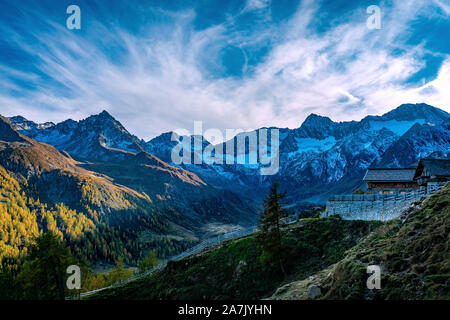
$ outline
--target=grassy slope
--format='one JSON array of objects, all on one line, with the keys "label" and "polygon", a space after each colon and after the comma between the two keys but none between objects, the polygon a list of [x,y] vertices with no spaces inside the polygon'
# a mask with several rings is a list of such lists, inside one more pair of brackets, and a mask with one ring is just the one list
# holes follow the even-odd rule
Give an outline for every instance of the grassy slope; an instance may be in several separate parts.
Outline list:
[{"label": "grassy slope", "polygon": [[379,226],[381,222],[346,221],[336,218],[306,219],[284,230],[284,236],[289,244],[289,257],[287,265],[288,274],[284,275],[269,270],[259,259],[261,253],[254,236],[247,237],[225,243],[198,255],[175,262],[170,262],[168,266],[156,274],[120,287],[104,291],[91,298],[110,299],[257,299],[271,295],[278,286],[294,279],[305,278],[327,266],[342,259],[345,251],[353,246],[364,237]]},{"label": "grassy slope", "polygon": [[[280,288],[272,298],[277,299],[307,299],[307,289],[310,284],[316,284],[322,288],[322,299],[450,299],[450,199],[450,184],[424,202],[409,209],[400,218],[391,221],[371,234],[359,244],[347,252],[346,257],[338,263],[316,274],[310,279],[293,282]],[[380,265],[382,269],[381,290],[367,290],[366,283],[368,275],[366,271],[367,265]]]}]

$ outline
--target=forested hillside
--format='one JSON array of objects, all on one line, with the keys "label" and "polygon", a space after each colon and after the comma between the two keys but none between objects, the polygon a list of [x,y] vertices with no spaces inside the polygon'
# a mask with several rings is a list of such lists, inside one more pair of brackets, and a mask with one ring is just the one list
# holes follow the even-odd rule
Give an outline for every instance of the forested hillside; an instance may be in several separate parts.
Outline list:
[{"label": "forested hillside", "polygon": [[[0,118],[0,177],[1,181],[0,198],[0,232],[0,257],[17,257],[27,252],[27,246],[32,238],[42,232],[53,231],[71,247],[75,256],[92,261],[106,261],[113,264],[120,256],[127,263],[136,265],[152,249],[156,249],[158,256],[165,257],[179,252],[191,245],[198,238],[191,232],[179,225],[184,223],[187,227],[190,221],[182,218],[182,214],[176,206],[157,207],[147,194],[116,183],[108,176],[83,169],[80,162],[60,153],[51,146],[37,142],[16,132],[5,118]],[[142,237],[144,233],[151,236]]]},{"label": "forested hillside", "polygon": [[[427,199],[418,202],[403,213],[401,217],[387,222],[342,220],[339,216],[304,219],[283,229],[282,238],[287,247],[283,253],[285,268],[284,274],[279,268],[272,268],[263,262],[261,247],[258,243],[256,234],[214,246],[195,255],[176,262],[170,262],[167,267],[149,276],[127,284],[100,292],[88,299],[263,299],[311,299],[307,289],[313,285],[321,291],[315,299],[401,299],[449,299],[450,287],[450,184],[444,189]],[[367,265],[380,265],[382,270],[381,290],[371,290],[367,288]]]},{"label": "forested hillside", "polygon": [[[52,231],[71,245],[74,253],[79,257],[84,257],[90,260],[103,259],[113,262],[121,256],[128,261],[136,263],[141,256],[145,254],[144,247],[133,233],[137,230],[145,230],[149,228],[162,231],[167,225],[158,221],[157,215],[147,217],[136,208],[124,209],[111,217],[105,217],[97,212],[95,204],[99,197],[92,197],[92,192],[99,192],[88,184],[81,184],[81,196],[80,211],[70,209],[62,203],[58,203],[52,206],[26,194],[25,189],[0,165],[0,257],[18,257],[27,252],[27,244],[41,232]],[[182,248],[177,247],[178,242],[171,243],[170,238],[165,241],[155,241],[151,244],[158,249],[160,255],[171,254]],[[126,217],[126,212],[131,213],[135,211],[136,217],[130,216]],[[126,199],[124,203],[130,203]]]}]

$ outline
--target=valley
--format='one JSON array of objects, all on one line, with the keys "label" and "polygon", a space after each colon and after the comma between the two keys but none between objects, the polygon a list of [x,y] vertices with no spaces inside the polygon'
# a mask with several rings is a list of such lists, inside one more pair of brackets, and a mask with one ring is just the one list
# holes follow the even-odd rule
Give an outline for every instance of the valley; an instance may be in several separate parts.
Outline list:
[{"label": "valley", "polygon": [[[417,203],[405,211],[400,218],[386,222],[343,220],[339,217],[301,219],[295,224],[283,228],[282,237],[287,244],[286,257],[286,272],[275,271],[262,263],[261,252],[256,239],[257,233],[208,248],[199,253],[179,261],[170,262],[166,267],[153,274],[128,284],[105,290],[87,299],[147,300],[173,299],[178,300],[306,300],[317,299],[350,300],[388,300],[449,299],[450,287],[448,277],[450,270],[449,262],[450,184],[428,199]],[[368,265],[382,265],[381,290],[371,290],[366,287]],[[308,290],[313,286],[319,289],[319,296],[312,298]]]},{"label": "valley", "polygon": [[[0,245],[2,259],[22,259],[27,253],[27,246],[34,237],[43,232],[52,231],[69,247],[76,258],[101,271],[102,266],[125,265],[135,268],[154,250],[158,259],[165,259],[192,247],[207,238],[257,225],[262,201],[271,185],[276,181],[287,193],[284,205],[290,213],[307,219],[285,230],[292,236],[293,251],[298,250],[300,265],[291,269],[287,278],[268,273],[261,277],[273,280],[272,285],[250,278],[255,284],[254,292],[244,291],[240,282],[234,283],[236,263],[254,261],[252,268],[265,268],[257,262],[258,251],[252,243],[252,236],[220,245],[190,259],[199,259],[200,264],[206,263],[198,274],[184,271],[179,262],[171,263],[144,286],[160,288],[158,283],[172,283],[173,290],[153,290],[152,298],[201,298],[205,296],[215,299],[235,297],[246,299],[269,297],[273,290],[291,280],[302,278],[329,267],[343,258],[344,253],[370,232],[377,223],[310,219],[330,195],[351,192],[362,187],[361,178],[369,167],[404,167],[415,163],[422,157],[449,158],[450,142],[450,114],[426,104],[405,104],[381,116],[368,116],[360,121],[334,122],[329,118],[312,114],[296,129],[279,128],[279,172],[275,175],[260,175],[260,163],[224,164],[171,163],[170,153],[176,142],[170,139],[171,133],[165,133],[147,142],[132,134],[106,111],[79,121],[69,119],[56,124],[49,122],[38,124],[19,116],[0,119],[1,236]],[[312,244],[313,239],[305,239],[296,231],[320,228],[328,223],[337,224],[343,228],[364,228],[359,231],[351,230],[358,235],[328,252],[329,241],[340,241],[342,234],[333,232],[326,244]],[[229,288],[215,288],[212,284],[194,285],[195,279],[206,278],[223,267],[203,257],[238,255],[245,251],[245,257],[227,264],[221,272],[231,278],[221,279]],[[235,147],[235,158],[249,159],[249,153],[259,151],[237,145],[249,133],[242,133],[232,139]],[[202,145],[196,157],[212,145],[201,136],[186,137],[193,145]],[[322,231],[328,235],[329,229],[314,233],[320,240]],[[260,140],[261,128],[252,133]],[[114,271],[106,281],[115,280]],[[214,147],[226,147],[228,141]],[[144,285],[141,280],[133,286]]]}]

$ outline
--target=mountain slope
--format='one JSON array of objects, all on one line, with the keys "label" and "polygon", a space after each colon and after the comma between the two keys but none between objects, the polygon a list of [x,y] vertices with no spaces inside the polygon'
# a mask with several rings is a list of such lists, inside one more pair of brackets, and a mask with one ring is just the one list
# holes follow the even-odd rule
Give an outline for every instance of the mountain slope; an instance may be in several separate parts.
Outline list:
[{"label": "mountain slope", "polygon": [[440,125],[435,125],[425,124],[421,125],[417,123],[412,127],[399,139],[388,148],[378,164],[378,166],[387,167],[406,167],[418,162],[421,158],[429,157],[442,158],[446,158],[450,157],[450,123],[448,122]]},{"label": "mountain slope", "polygon": [[78,122],[74,121],[70,119],[52,126],[40,126],[36,125],[26,126],[17,121],[18,116],[10,119],[16,119],[13,125],[18,131],[36,140],[52,145],[59,150],[68,152],[72,157],[76,158],[94,160],[102,160],[125,159],[128,154],[135,154],[144,151],[136,137],[132,135],[116,120],[107,112],[104,111],[99,114],[91,116]]},{"label": "mountain slope", "polygon": [[[322,293],[319,299],[388,299],[397,300],[450,299],[450,293],[450,183],[445,188],[422,203],[405,211],[399,219],[392,220],[368,236],[356,246],[348,251],[343,259],[338,263],[314,275],[307,279],[293,282],[281,287],[271,298],[276,299],[308,299],[307,290],[308,286],[313,285],[320,286]],[[369,290],[366,286],[368,275],[366,270],[368,265],[380,265],[382,270],[381,289],[377,290]]]},{"label": "mountain slope", "polygon": [[[62,205],[76,216],[84,216],[95,225],[87,231],[77,229],[77,237],[73,239],[66,237],[64,226],[57,223],[51,225],[71,243],[76,253],[91,260],[103,260],[112,261],[120,256],[130,263],[134,263],[144,255],[148,249],[157,248],[160,256],[171,255],[184,248],[199,237],[208,236],[208,232],[220,232],[220,226],[224,228],[235,228],[242,224],[255,223],[255,210],[235,195],[217,190],[208,186],[193,173],[168,165],[157,158],[143,152],[136,155],[132,154],[127,155],[128,161],[121,161],[116,158],[114,162],[80,162],[64,155],[51,146],[34,140],[15,131],[5,118],[0,118],[0,166],[4,171],[5,179],[18,187],[4,194],[19,193],[13,202],[24,203],[23,209],[33,217],[34,203],[41,203],[51,211],[47,215],[56,221],[60,221],[59,213],[51,210]],[[39,231],[46,231],[47,225],[36,222],[22,232],[35,235],[36,224]],[[10,230],[3,235],[8,239],[17,231]],[[15,225],[19,217],[15,214],[13,220]],[[98,168],[98,172],[93,172],[91,168]],[[25,245],[23,237],[21,245]]]},{"label": "mountain slope", "polygon": [[41,143],[20,134],[14,130],[6,118],[0,116],[0,158],[2,165],[9,170],[25,175],[34,174],[39,174],[43,171],[49,171],[55,169],[65,170],[67,169],[76,170],[75,161],[62,155],[53,147],[44,143]]},{"label": "mountain slope", "polygon": [[[187,170],[190,166],[178,166],[170,165],[147,152],[156,151],[162,148],[167,152],[162,159],[170,159],[170,149],[176,142],[171,142],[171,133],[164,134],[154,139],[156,149],[151,148],[131,134],[115,119],[108,112],[104,111],[80,121],[67,120],[52,126],[39,129],[21,130],[22,133],[39,140],[52,145],[76,159],[83,161],[80,166],[113,178],[121,184],[149,195],[153,202],[153,206],[162,209],[173,210],[195,220],[187,223],[198,232],[210,232],[216,228],[215,223],[221,224],[227,229],[242,225],[254,224],[257,220],[255,206],[247,196],[240,196],[233,191],[224,191],[220,186],[214,187],[206,183],[195,174]],[[194,141],[200,138],[192,136],[188,138],[194,152],[196,147]],[[16,121],[14,125],[18,128],[28,127],[37,128],[38,125],[22,125]],[[202,148],[206,147],[206,141]]]},{"label": "mountain slope", "polygon": [[[219,185],[248,194],[257,200],[274,181],[278,181],[281,187],[289,192],[287,200],[292,206],[303,201],[323,203],[331,194],[352,192],[356,188],[360,187],[362,178],[367,168],[376,165],[391,166],[412,165],[418,158],[433,155],[442,156],[448,148],[447,138],[450,134],[450,115],[440,109],[424,104],[405,104],[381,116],[368,116],[360,121],[334,122],[329,118],[313,114],[307,117],[300,127],[295,129],[280,129],[280,168],[276,175],[260,176],[261,165],[247,164],[222,165],[194,164],[184,166],[189,170],[196,173],[205,181],[213,185]],[[147,150],[152,150],[156,156],[169,160],[171,148],[167,147],[166,140],[155,139],[146,143]],[[251,153],[258,154],[260,149],[252,150],[246,147],[237,152],[237,137],[233,139],[235,150],[234,157],[247,158]],[[258,140],[261,130],[259,129],[246,135],[255,134]]]},{"label": "mountain slope", "polygon": [[51,230],[61,237],[69,241],[75,242],[86,234],[94,232],[95,226],[94,221],[86,215],[78,211],[69,208],[61,203],[53,205],[48,205],[30,196],[25,193],[26,189],[22,187],[20,183],[0,165],[0,261],[5,257],[18,257],[27,253],[27,249],[24,245],[32,240],[39,232]]},{"label": "mountain slope", "polygon": [[[361,187],[361,179],[369,166],[410,166],[421,157],[434,156],[438,157],[447,156],[450,115],[440,109],[424,104],[405,104],[381,116],[368,116],[360,121],[334,122],[327,117],[312,114],[296,129],[279,129],[280,136],[279,169],[276,175],[261,175],[262,165],[249,163],[251,156],[259,157],[259,145],[253,151],[246,145],[238,144],[247,136],[254,136],[258,142],[262,129],[240,134],[229,141],[234,143],[233,164],[221,164],[195,163],[193,158],[202,159],[203,151],[213,146],[201,136],[188,137],[182,141],[191,145],[191,164],[177,164],[172,162],[171,152],[178,142],[171,140],[172,132],[165,133],[147,142],[138,139],[129,133],[113,118],[106,112],[75,122],[70,120],[47,128],[20,131],[43,141],[50,142],[60,150],[67,150],[69,155],[77,159],[88,159],[94,162],[118,162],[131,161],[144,149],[174,168],[180,168],[193,173],[210,187],[227,190],[241,194],[257,203],[273,182],[278,181],[282,189],[287,191],[287,201],[291,208],[298,208],[308,203],[324,203],[331,194],[347,193]],[[226,149],[224,143],[214,147]],[[244,164],[237,164],[237,159],[244,160]],[[195,140],[200,147],[195,149]],[[104,169],[102,173],[109,175]]]},{"label": "mountain slope", "polygon": [[[152,203],[150,198],[129,188],[115,184],[110,178],[79,167],[79,163],[61,154],[53,147],[26,137],[14,130],[5,118],[0,118],[0,165],[3,181],[2,200],[7,205],[2,212],[6,221],[11,223],[2,234],[4,244],[14,247],[7,250],[16,254],[25,253],[17,250],[25,245],[27,240],[37,232],[49,230],[55,231],[71,243],[76,253],[91,260],[104,259],[111,261],[121,255],[130,262],[140,257],[143,246],[131,238],[125,239],[128,233],[135,233],[139,230],[132,226],[138,222],[136,215],[140,216],[140,228],[147,228],[159,233],[172,229],[151,207]],[[106,248],[107,239],[117,241],[111,248]],[[116,229],[121,227],[124,233],[119,235]],[[21,226],[21,220],[30,222]],[[15,236],[18,232],[23,235],[19,238]],[[65,223],[67,217],[70,224]],[[77,222],[82,224],[77,227]]]},{"label": "mountain slope", "polygon": [[[449,299],[450,287],[450,183],[444,189],[424,201],[409,208],[398,218],[388,222],[343,220],[338,217],[306,219],[283,229],[283,236],[289,243],[288,259],[285,266],[288,271],[286,277],[279,272],[270,272],[261,262],[259,248],[253,235],[234,240],[206,249],[198,254],[170,263],[163,269],[151,275],[130,283],[100,292],[88,299],[135,299],[260,299],[269,296],[269,299],[308,299],[308,287],[315,284],[322,290],[319,299],[363,299],[370,300],[383,299],[394,300]],[[381,290],[369,290],[366,286],[368,265],[379,265],[382,269]]]},{"label": "mountain slope", "polygon": [[162,161],[146,153],[140,153],[130,160],[122,162],[102,162],[88,163],[81,165],[86,169],[107,175],[117,183],[128,186],[134,190],[147,195],[152,199],[153,207],[171,214],[174,221],[195,232],[198,236],[207,237],[214,233],[214,229],[219,226],[227,230],[234,228],[240,225],[247,226],[254,224],[257,218],[255,207],[244,198],[234,193],[211,187],[204,182],[191,172],[165,164],[161,165]]},{"label": "mountain slope", "polygon": [[165,299],[203,300],[232,299],[240,300],[247,299],[260,299],[271,295],[278,286],[294,277],[306,277],[341,259],[346,249],[351,248],[363,237],[378,227],[382,223],[374,221],[348,221],[334,218],[304,220],[283,230],[283,236],[289,244],[285,267],[288,273],[284,275],[280,272],[269,269],[261,260],[261,249],[254,235],[226,242],[207,249],[197,254],[178,261],[171,261],[165,268],[154,274],[122,286],[102,291],[89,299],[145,300],[152,299],[156,300]]}]

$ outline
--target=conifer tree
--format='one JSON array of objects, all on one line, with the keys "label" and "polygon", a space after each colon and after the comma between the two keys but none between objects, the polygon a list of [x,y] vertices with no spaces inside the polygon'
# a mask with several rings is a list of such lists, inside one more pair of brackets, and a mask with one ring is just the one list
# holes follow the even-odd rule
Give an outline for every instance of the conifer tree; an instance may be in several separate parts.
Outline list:
[{"label": "conifer tree", "polygon": [[149,270],[158,265],[161,262],[157,259],[156,254],[156,250],[152,250],[143,260],[140,264],[139,267],[139,272],[141,273],[145,271]]},{"label": "conifer tree", "polygon": [[258,235],[258,242],[263,250],[262,257],[263,261],[267,263],[272,267],[278,266],[284,274],[285,270],[283,262],[284,251],[284,247],[281,235],[282,219],[286,214],[286,210],[282,208],[282,200],[285,196],[285,193],[280,193],[278,190],[278,184],[274,183],[271,188],[269,194],[263,203],[263,210],[260,217],[259,226],[260,232]]},{"label": "conifer tree", "polygon": [[30,247],[30,252],[17,278],[19,283],[23,289],[24,294],[23,299],[56,300],[64,299],[67,293],[66,282],[67,275],[66,270],[69,265],[74,264],[74,259],[70,251],[66,246],[54,232],[50,231],[38,236]]}]

